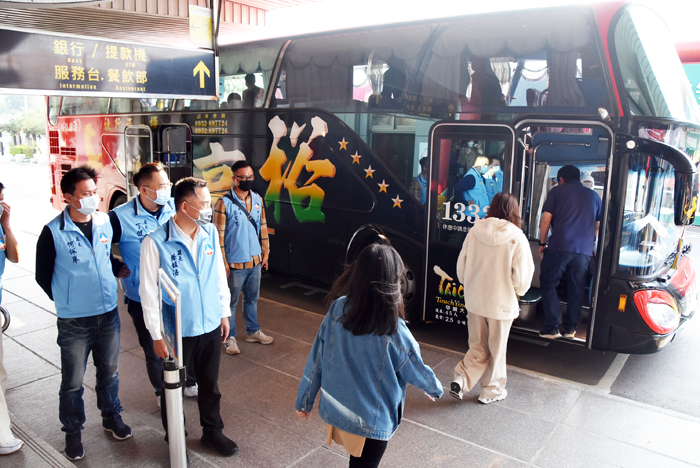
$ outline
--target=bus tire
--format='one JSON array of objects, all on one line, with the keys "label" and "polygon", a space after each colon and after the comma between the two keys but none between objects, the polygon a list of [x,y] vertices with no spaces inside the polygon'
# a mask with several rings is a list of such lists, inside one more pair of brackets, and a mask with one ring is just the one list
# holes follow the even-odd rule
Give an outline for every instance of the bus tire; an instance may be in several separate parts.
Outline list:
[{"label": "bus tire", "polygon": [[121,192],[115,192],[115,193],[112,197],[110,204],[110,210],[127,202],[127,198],[125,193]]}]

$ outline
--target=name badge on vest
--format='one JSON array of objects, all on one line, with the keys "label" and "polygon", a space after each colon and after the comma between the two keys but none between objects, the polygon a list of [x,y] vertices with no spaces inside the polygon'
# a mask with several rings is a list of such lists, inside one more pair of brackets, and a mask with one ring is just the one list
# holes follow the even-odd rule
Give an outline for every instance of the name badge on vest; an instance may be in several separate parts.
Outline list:
[{"label": "name badge on vest", "polygon": [[212,244],[206,244],[204,248],[204,251],[207,256],[211,256],[214,252],[213,247],[210,245]]},{"label": "name badge on vest", "polygon": [[255,210],[259,210],[260,208],[260,206],[257,202],[254,207]]},{"label": "name badge on vest", "polygon": [[109,239],[107,235],[103,232],[104,233],[100,233],[99,238],[100,242],[104,244],[107,244],[109,241]]},{"label": "name badge on vest", "polygon": [[6,244],[4,240],[0,239],[0,250],[4,251],[6,248]]}]

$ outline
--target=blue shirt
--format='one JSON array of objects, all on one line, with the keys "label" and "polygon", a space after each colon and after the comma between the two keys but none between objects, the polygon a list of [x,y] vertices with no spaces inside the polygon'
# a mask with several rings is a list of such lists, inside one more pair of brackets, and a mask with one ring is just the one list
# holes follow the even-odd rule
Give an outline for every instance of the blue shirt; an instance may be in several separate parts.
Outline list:
[{"label": "blue shirt", "polygon": [[403,320],[399,319],[397,332],[391,335],[378,336],[374,334],[356,335],[344,328],[342,320],[347,297],[341,297],[332,304],[318,332],[309,356],[299,388],[295,406],[298,411],[310,412],[319,389],[322,394],[319,406],[319,414],[324,421],[349,433],[380,440],[388,440],[394,434],[402,417],[407,383],[412,384],[434,397],[440,397],[443,393],[442,385],[430,368],[423,363],[418,345]]},{"label": "blue shirt", "polygon": [[595,243],[596,232],[595,228],[596,222],[600,221],[602,203],[600,198],[595,191],[582,185],[578,179],[552,188],[543,206],[543,211],[552,214],[551,229],[551,234],[549,238],[549,248],[553,250],[592,255]]}]

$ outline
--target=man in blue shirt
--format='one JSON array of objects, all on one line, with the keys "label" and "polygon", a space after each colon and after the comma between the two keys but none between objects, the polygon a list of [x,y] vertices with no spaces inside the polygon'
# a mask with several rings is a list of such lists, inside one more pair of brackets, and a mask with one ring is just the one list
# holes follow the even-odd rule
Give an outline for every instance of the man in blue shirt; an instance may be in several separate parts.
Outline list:
[{"label": "man in blue shirt", "polygon": [[503,174],[500,159],[496,157],[489,157],[490,163],[488,171],[484,176],[487,194],[490,203],[496,194],[500,193],[503,189]]},{"label": "man in blue shirt", "polygon": [[175,212],[174,202],[170,195],[172,186],[162,164],[157,162],[145,164],[133,177],[133,182],[139,191],[138,196],[109,212],[110,221],[112,226],[114,243],[118,243],[123,260],[131,272],[129,278],[122,280],[122,284],[129,314],[133,321],[140,345],[144,352],[148,376],[157,396],[160,397],[163,389],[163,380],[162,361],[154,351],[153,342],[144,321],[139,290],[140,279],[139,268],[141,244],[146,235],[167,222]]},{"label": "man in blue shirt", "polygon": [[490,200],[487,192],[485,175],[490,169],[488,157],[480,156],[476,158],[474,165],[460,181],[454,186],[454,195],[456,200],[468,206],[475,205],[480,208],[475,212],[481,217],[485,217],[490,203]]},{"label": "man in blue shirt", "polygon": [[96,371],[97,404],[101,412],[103,429],[111,433],[116,440],[124,440],[132,436],[131,430],[121,419],[122,408],[118,396],[118,366],[120,346],[120,322],[117,306],[117,283],[114,275],[125,278],[129,275],[128,267],[113,261],[111,256],[112,230],[108,215],[96,211],[100,200],[96,186],[97,172],[88,165],[70,169],[61,179],[60,188],[68,205],[65,210],[43,228],[37,243],[35,280],[55,303],[57,314],[58,342],[61,352],[61,384],[59,394],[59,415],[66,442],[65,455],[72,460],[82,459],[84,454],[80,433],[86,420],[83,399],[83,382],[88,356],[92,353]]},{"label": "man in blue shirt", "polygon": [[[571,165],[566,165],[559,170],[557,176],[559,185],[551,189],[545,202],[540,225],[540,243],[539,254],[541,259],[540,290],[543,302],[545,317],[544,323],[540,332],[541,337],[553,339],[560,338],[559,326],[562,322],[562,317],[559,298],[556,289],[564,273],[567,275],[567,314],[564,319],[563,330],[565,338],[574,338],[581,316],[588,266],[594,254],[594,246],[599,227],[602,203],[600,197],[593,191],[581,184],[579,169]],[[551,226],[552,233],[547,244],[547,237]]]},{"label": "man in blue shirt", "polygon": [[421,172],[410,181],[409,190],[414,197],[419,200],[422,205],[425,205],[427,200],[427,180],[429,173],[429,162],[427,157],[424,157],[419,160],[419,164],[421,168]]}]

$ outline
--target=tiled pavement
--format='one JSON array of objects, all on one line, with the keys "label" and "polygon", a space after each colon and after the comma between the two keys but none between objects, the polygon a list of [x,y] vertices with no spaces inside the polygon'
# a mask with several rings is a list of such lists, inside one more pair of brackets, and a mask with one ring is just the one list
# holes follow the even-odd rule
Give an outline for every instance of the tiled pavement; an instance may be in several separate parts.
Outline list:
[{"label": "tiled pavement", "polygon": [[[403,423],[389,444],[381,467],[568,467],[700,467],[700,419],[609,395],[593,387],[566,382],[510,368],[507,400],[486,406],[477,403],[478,390],[473,390],[461,403],[447,395],[433,404],[417,389],[409,387]],[[260,305],[260,323],[276,340],[270,347],[240,341],[241,355],[222,355],[220,382],[225,433],[237,442],[241,451],[232,458],[223,458],[201,446],[196,401],[185,400],[189,436],[187,442],[192,467],[270,467],[331,468],[347,466],[347,454],[339,446],[326,447],[324,426],[315,411],[307,422],[297,419],[293,407],[300,376],[322,316],[262,299]],[[4,338],[5,364],[9,373],[7,399],[18,432],[29,444],[17,454],[0,459],[0,467],[72,466],[61,453],[64,447],[58,419],[59,355],[53,306],[34,282],[30,261],[7,266],[3,304],[12,313],[12,324]],[[85,381],[85,400],[88,419],[83,434],[86,457],[74,465],[86,467],[157,467],[170,465],[157,404],[146,374],[144,358],[125,307],[120,307],[122,326],[120,369],[120,396],[124,410],[124,419],[133,429],[134,437],[119,443],[101,429],[94,391],[94,368],[89,363]],[[446,387],[450,382],[453,366],[461,359],[461,354],[425,345],[421,353]]]}]

